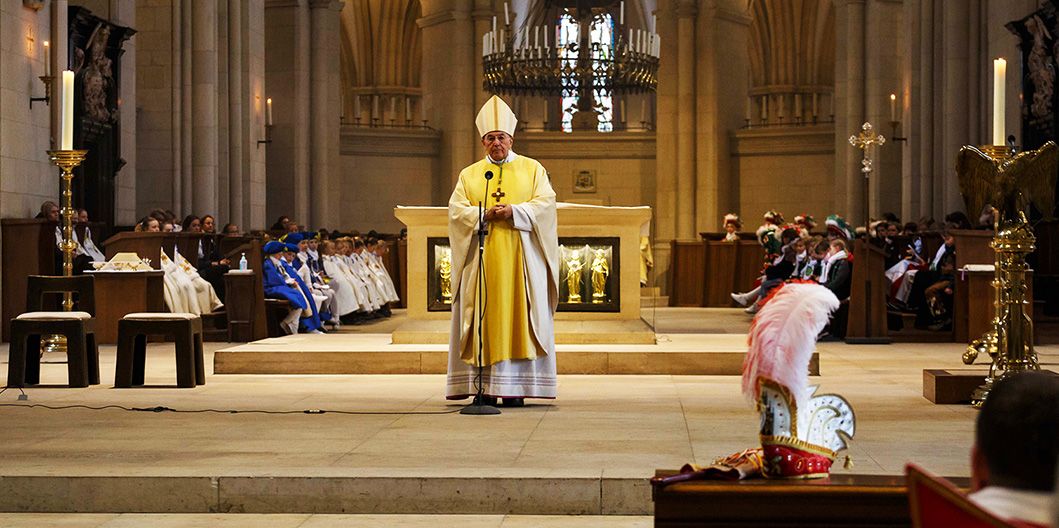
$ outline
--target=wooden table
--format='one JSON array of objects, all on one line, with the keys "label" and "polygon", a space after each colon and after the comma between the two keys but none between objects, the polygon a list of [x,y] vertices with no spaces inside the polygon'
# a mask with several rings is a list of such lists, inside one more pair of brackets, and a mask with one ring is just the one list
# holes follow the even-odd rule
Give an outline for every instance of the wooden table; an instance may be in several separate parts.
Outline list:
[{"label": "wooden table", "polygon": [[[992,328],[992,320],[995,314],[994,303],[995,295],[992,283],[995,275],[994,271],[965,271],[957,270],[953,309],[954,315],[953,320],[954,342],[968,343],[972,340],[977,339]],[[1032,312],[1033,302],[1033,270],[1026,272],[1027,300],[1027,310]]]},{"label": "wooden table", "polygon": [[[775,480],[757,479],[732,482],[724,481],[693,481],[674,484],[654,491],[655,527],[725,526],[783,527],[840,527],[863,526],[882,527],[911,525],[907,492],[904,476],[833,474],[829,478],[808,480]],[[967,488],[970,482],[965,478],[948,479],[961,488]],[[671,475],[676,471],[660,470],[657,475]]]},{"label": "wooden table", "polygon": [[163,275],[163,271],[92,271],[88,273],[95,277],[96,337],[98,344],[116,344],[118,335],[118,321],[127,314],[138,312],[165,312]]}]

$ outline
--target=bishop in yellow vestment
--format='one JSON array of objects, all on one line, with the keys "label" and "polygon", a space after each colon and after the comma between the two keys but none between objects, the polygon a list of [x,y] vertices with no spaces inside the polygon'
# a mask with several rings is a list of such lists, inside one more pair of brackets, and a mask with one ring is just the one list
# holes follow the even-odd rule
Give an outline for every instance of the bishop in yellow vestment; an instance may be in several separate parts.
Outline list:
[{"label": "bishop in yellow vestment", "polygon": [[553,320],[558,300],[558,250],[555,195],[543,166],[535,160],[515,153],[511,148],[517,121],[510,109],[499,97],[493,96],[481,110],[476,121],[487,157],[463,169],[449,202],[449,239],[452,250],[452,290],[454,295],[450,338],[447,395],[451,399],[465,398],[476,393],[475,384],[479,362],[478,318],[479,266],[477,235],[481,202],[489,232],[485,240],[483,314],[481,347],[482,383],[485,395],[520,404],[523,398],[554,398],[556,394],[556,369]]}]

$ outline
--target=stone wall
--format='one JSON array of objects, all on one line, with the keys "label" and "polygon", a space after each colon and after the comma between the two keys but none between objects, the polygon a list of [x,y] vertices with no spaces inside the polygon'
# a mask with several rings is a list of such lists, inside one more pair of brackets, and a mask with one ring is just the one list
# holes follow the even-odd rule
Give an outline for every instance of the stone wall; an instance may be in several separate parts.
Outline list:
[{"label": "stone wall", "polygon": [[43,41],[55,41],[50,35],[50,6],[37,11],[23,7],[22,2],[0,2],[0,217],[22,218],[35,216],[43,200],[59,201],[59,172],[49,161],[46,153],[51,147],[50,121],[52,108],[58,108],[60,99],[59,89],[53,92],[53,102],[51,106],[36,101],[30,109],[29,98],[44,96],[45,86],[38,78],[45,73]]},{"label": "stone wall", "polygon": [[826,216],[833,213],[846,214],[832,192],[834,159],[833,126],[819,125],[812,127],[769,128],[743,129],[732,134],[732,153],[736,161],[739,200],[736,212],[743,219],[745,231],[753,231],[761,223],[763,212],[772,209],[780,211],[788,221],[793,221],[794,215],[812,214],[821,225]]}]

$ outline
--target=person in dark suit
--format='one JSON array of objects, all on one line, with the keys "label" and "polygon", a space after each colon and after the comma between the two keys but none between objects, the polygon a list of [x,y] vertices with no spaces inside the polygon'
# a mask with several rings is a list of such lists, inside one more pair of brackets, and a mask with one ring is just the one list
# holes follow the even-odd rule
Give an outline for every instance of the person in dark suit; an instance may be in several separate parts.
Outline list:
[{"label": "person in dark suit", "polygon": [[831,240],[831,247],[819,282],[829,289],[841,300],[847,299],[850,295],[852,272],[852,263],[844,240],[840,239]]}]

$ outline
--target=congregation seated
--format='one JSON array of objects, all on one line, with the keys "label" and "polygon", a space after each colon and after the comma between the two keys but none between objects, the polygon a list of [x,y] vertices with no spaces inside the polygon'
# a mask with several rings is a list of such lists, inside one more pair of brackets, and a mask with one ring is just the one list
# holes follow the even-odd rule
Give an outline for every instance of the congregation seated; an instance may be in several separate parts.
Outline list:
[{"label": "congregation seated", "polygon": [[[88,212],[84,209],[78,209],[73,217],[73,221],[76,226],[72,233],[73,240],[77,243],[72,264],[72,274],[81,274],[88,270],[92,269],[92,262],[101,262],[105,260],[103,254],[92,239],[90,230],[88,226]],[[63,254],[62,250],[63,232],[59,207],[54,201],[44,201],[40,208],[40,212],[34,217],[56,223],[55,232],[55,246],[54,257],[56,270],[63,270]],[[79,230],[85,234],[80,235]]]},{"label": "congregation seated", "polygon": [[321,324],[315,303],[311,301],[311,293],[290,264],[294,257],[294,250],[284,242],[270,241],[262,248],[265,258],[262,268],[262,276],[265,298],[284,300],[290,302],[290,310],[281,323],[282,329],[290,335],[302,331],[312,333],[321,333]]}]

